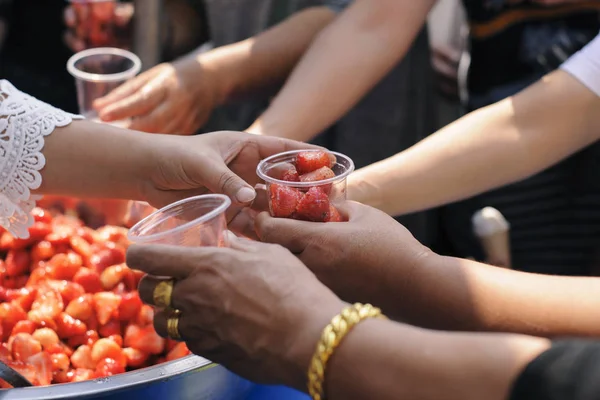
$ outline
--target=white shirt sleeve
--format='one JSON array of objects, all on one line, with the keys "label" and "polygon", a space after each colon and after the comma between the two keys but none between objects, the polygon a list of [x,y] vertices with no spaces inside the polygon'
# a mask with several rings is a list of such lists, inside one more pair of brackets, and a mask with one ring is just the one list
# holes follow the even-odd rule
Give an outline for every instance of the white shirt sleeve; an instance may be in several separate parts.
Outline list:
[{"label": "white shirt sleeve", "polygon": [[586,46],[563,63],[561,69],[569,73],[584,85],[599,96],[600,96],[600,34],[589,43]]},{"label": "white shirt sleeve", "polygon": [[79,119],[83,117],[69,114],[36,99],[18,90],[6,80],[0,80],[0,225],[17,237],[25,238],[29,236],[28,228],[33,222],[31,211],[35,205],[35,201],[40,197],[31,195],[31,191],[40,187],[42,180],[40,171],[45,165],[45,158],[42,152],[44,144],[44,137],[52,133],[56,127],[62,127],[71,123],[74,118]]}]

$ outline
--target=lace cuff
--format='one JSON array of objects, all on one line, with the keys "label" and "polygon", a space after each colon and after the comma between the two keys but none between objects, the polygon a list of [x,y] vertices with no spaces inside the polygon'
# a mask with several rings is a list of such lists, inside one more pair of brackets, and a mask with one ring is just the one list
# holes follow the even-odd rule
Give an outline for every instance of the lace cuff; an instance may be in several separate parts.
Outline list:
[{"label": "lace cuff", "polygon": [[0,225],[6,229],[15,236],[25,238],[29,236],[28,229],[33,223],[31,212],[40,196],[32,196],[30,192],[40,187],[42,181],[40,171],[45,165],[45,158],[42,152],[44,144],[44,137],[52,133],[55,128],[69,125],[73,119],[83,119],[83,117],[70,114],[42,102],[18,90],[6,80],[0,80]]}]

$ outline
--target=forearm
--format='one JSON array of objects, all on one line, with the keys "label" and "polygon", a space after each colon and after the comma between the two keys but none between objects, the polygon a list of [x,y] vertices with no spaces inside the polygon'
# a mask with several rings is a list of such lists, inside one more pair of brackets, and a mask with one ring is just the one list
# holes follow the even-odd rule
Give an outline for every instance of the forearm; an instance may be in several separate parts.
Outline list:
[{"label": "forearm", "polygon": [[319,32],[334,18],[335,14],[328,7],[314,7],[296,13],[283,22],[259,35],[237,43],[217,48],[205,53],[196,52],[188,56],[196,60],[199,69],[211,75],[211,79],[215,79],[218,87],[217,104],[226,104],[254,94],[258,91],[262,92],[282,83],[311,43],[315,35]]},{"label": "forearm", "polygon": [[334,354],[327,368],[327,379],[326,384],[328,399],[374,399],[467,400],[503,400],[508,398],[513,382],[527,364],[550,346],[548,340],[514,335],[493,335],[432,332],[388,321],[370,320],[362,323],[349,333]]},{"label": "forearm", "polygon": [[349,198],[379,208],[392,215],[408,213],[463,199],[500,186],[525,178],[554,164],[595,141],[600,133],[600,99],[594,94],[565,72],[557,71],[520,94],[468,115],[448,126],[402,153],[362,169],[349,177]]},{"label": "forearm", "polygon": [[416,1],[408,0],[381,1],[375,8],[370,0],[358,0],[345,11],[326,29],[320,34],[265,113],[250,128],[250,132],[305,141],[317,135],[341,117],[367,93],[407,52],[414,38],[422,27],[428,12],[435,0]]},{"label": "forearm", "polygon": [[406,322],[434,329],[474,331],[486,331],[519,333],[545,337],[574,336],[600,336],[600,321],[592,317],[600,307],[600,299],[595,295],[600,289],[600,278],[551,276],[526,273],[499,268],[463,259],[432,255],[424,258],[420,264],[413,267],[410,274],[405,273],[396,279],[386,279],[395,290],[380,288],[382,300],[388,303],[380,305],[387,312]]},{"label": "forearm", "polygon": [[141,186],[146,182],[145,178],[153,161],[151,154],[152,135],[123,130],[109,125],[93,123],[85,121],[73,121],[70,125],[57,129],[45,139],[43,153],[46,159],[46,164],[42,171],[42,185],[35,193],[40,194],[58,194],[78,197],[140,199],[142,191]]}]

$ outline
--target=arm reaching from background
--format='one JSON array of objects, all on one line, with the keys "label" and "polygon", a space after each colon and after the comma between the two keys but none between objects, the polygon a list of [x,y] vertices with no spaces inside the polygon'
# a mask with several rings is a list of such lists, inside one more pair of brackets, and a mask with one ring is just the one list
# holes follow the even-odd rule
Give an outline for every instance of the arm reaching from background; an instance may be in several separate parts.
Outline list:
[{"label": "arm reaching from background", "polygon": [[265,113],[247,130],[252,133],[289,138],[296,140],[308,141],[339,119],[367,93],[405,55],[423,24],[436,0],[379,0],[375,6],[371,0],[357,0],[320,34]]}]

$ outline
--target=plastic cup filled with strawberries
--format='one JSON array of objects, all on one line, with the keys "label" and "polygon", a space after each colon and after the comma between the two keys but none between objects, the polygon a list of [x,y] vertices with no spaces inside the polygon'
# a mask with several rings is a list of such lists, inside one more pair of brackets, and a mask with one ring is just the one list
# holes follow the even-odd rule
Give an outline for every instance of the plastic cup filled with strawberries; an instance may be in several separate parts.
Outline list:
[{"label": "plastic cup filled with strawberries", "polygon": [[115,8],[117,0],[69,0],[74,10],[76,19],[77,35],[85,41],[87,47],[98,47],[110,45],[114,39],[115,32],[114,19]]},{"label": "plastic cup filled with strawberries", "polygon": [[260,163],[257,168],[257,175],[266,182],[270,214],[274,217],[287,218],[317,222],[341,222],[343,219],[336,207],[337,203],[346,199],[346,183],[347,177],[354,169],[354,162],[348,157],[339,153],[323,150],[302,150],[285,152],[267,158]]},{"label": "plastic cup filled with strawberries", "polygon": [[[88,227],[77,217],[35,208],[33,214],[34,222],[28,239],[16,239],[7,232],[0,229],[0,360],[12,367],[36,386],[73,382],[109,376],[177,359],[190,354],[185,343],[162,338],[155,331],[153,325],[154,308],[142,303],[137,290],[138,283],[144,273],[129,268],[125,263],[125,253],[128,246],[127,229],[114,226],[105,226],[95,230]],[[0,389],[11,387],[0,379]]]}]

